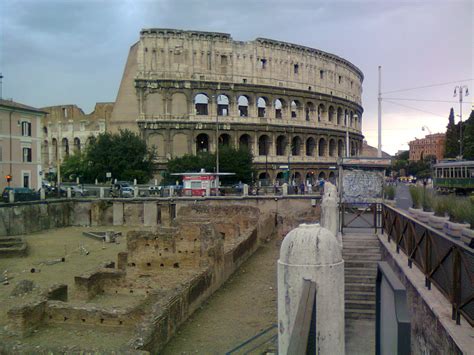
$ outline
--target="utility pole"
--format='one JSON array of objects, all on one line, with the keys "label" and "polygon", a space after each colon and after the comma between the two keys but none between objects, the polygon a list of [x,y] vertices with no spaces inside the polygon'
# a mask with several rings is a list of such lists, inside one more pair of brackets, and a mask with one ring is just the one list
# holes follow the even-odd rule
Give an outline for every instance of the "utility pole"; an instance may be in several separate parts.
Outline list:
[{"label": "utility pole", "polygon": [[3,97],[2,95],[3,89],[3,80],[2,82],[3,76],[1,72],[0,74],[0,99],[4,98]]},{"label": "utility pole", "polygon": [[349,157],[350,155],[350,142],[349,137],[348,120],[348,115],[346,110],[345,115],[345,119],[344,117],[345,122],[346,132],[346,157]]},{"label": "utility pole", "polygon": [[219,195],[219,118],[218,99],[218,95],[215,96],[216,112],[216,186],[217,190],[216,194]]},{"label": "utility pole", "polygon": [[460,142],[459,158],[462,159],[463,155],[463,142],[462,121],[462,108],[463,94],[468,97],[469,93],[467,85],[459,85],[454,87],[454,97],[458,96],[457,95],[457,91],[459,91],[460,115],[459,113],[460,121],[460,135],[459,144]]},{"label": "utility pole", "polygon": [[381,66],[378,66],[378,72],[379,76],[378,85],[378,150],[377,154],[378,158],[382,158],[382,127],[381,129],[382,121],[382,104],[381,83]]}]

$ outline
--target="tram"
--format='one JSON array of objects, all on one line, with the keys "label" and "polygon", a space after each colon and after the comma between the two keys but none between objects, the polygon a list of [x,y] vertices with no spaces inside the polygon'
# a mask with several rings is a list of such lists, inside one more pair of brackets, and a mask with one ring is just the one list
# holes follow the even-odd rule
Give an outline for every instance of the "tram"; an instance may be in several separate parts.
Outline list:
[{"label": "tram", "polygon": [[450,192],[458,192],[465,193],[474,191],[474,161],[442,161],[433,166],[433,187],[439,191]]}]

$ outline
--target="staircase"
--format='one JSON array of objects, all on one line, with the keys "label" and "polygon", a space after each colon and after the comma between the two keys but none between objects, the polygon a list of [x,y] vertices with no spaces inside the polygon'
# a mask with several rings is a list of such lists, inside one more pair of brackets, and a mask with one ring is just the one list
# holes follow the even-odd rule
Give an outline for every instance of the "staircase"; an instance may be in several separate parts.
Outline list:
[{"label": "staircase", "polygon": [[368,233],[361,234],[351,233],[343,236],[343,258],[345,262],[345,315],[346,321],[352,319],[362,319],[375,320],[375,290],[377,263],[381,258],[379,241],[376,235]]}]

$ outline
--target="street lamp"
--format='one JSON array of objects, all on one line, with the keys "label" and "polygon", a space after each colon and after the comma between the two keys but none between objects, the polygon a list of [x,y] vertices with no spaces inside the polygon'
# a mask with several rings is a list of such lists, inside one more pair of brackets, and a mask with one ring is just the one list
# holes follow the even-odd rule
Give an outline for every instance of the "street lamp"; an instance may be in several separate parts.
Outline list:
[{"label": "street lamp", "polygon": [[218,95],[213,95],[213,101],[215,101],[216,107],[216,140],[215,138],[216,144],[216,189],[216,194],[219,195],[219,124],[218,103]]},{"label": "street lamp", "polygon": [[469,95],[469,93],[467,85],[459,85],[455,87],[453,97],[457,97],[457,92],[459,92],[460,113],[459,115],[460,119],[460,151],[459,158],[462,159],[463,153],[463,145],[462,124],[462,109],[463,93],[465,97]]},{"label": "street lamp", "polygon": [[422,131],[423,131],[427,130],[431,136],[432,133],[428,126],[422,126]]}]

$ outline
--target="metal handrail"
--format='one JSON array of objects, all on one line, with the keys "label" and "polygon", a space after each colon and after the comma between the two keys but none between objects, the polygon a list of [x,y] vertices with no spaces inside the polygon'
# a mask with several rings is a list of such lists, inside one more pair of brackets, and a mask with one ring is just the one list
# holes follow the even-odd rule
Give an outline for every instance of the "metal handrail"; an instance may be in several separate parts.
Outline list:
[{"label": "metal handrail", "polygon": [[432,282],[450,302],[452,306],[452,319],[456,320],[456,324],[460,324],[460,315],[462,314],[472,327],[474,324],[474,250],[463,243],[413,218],[405,212],[387,205],[383,203],[382,214],[383,229],[388,238],[388,242],[395,241],[397,254],[401,249],[408,258],[408,265],[411,269],[413,262],[422,271],[425,277],[425,286],[430,290]]}]

